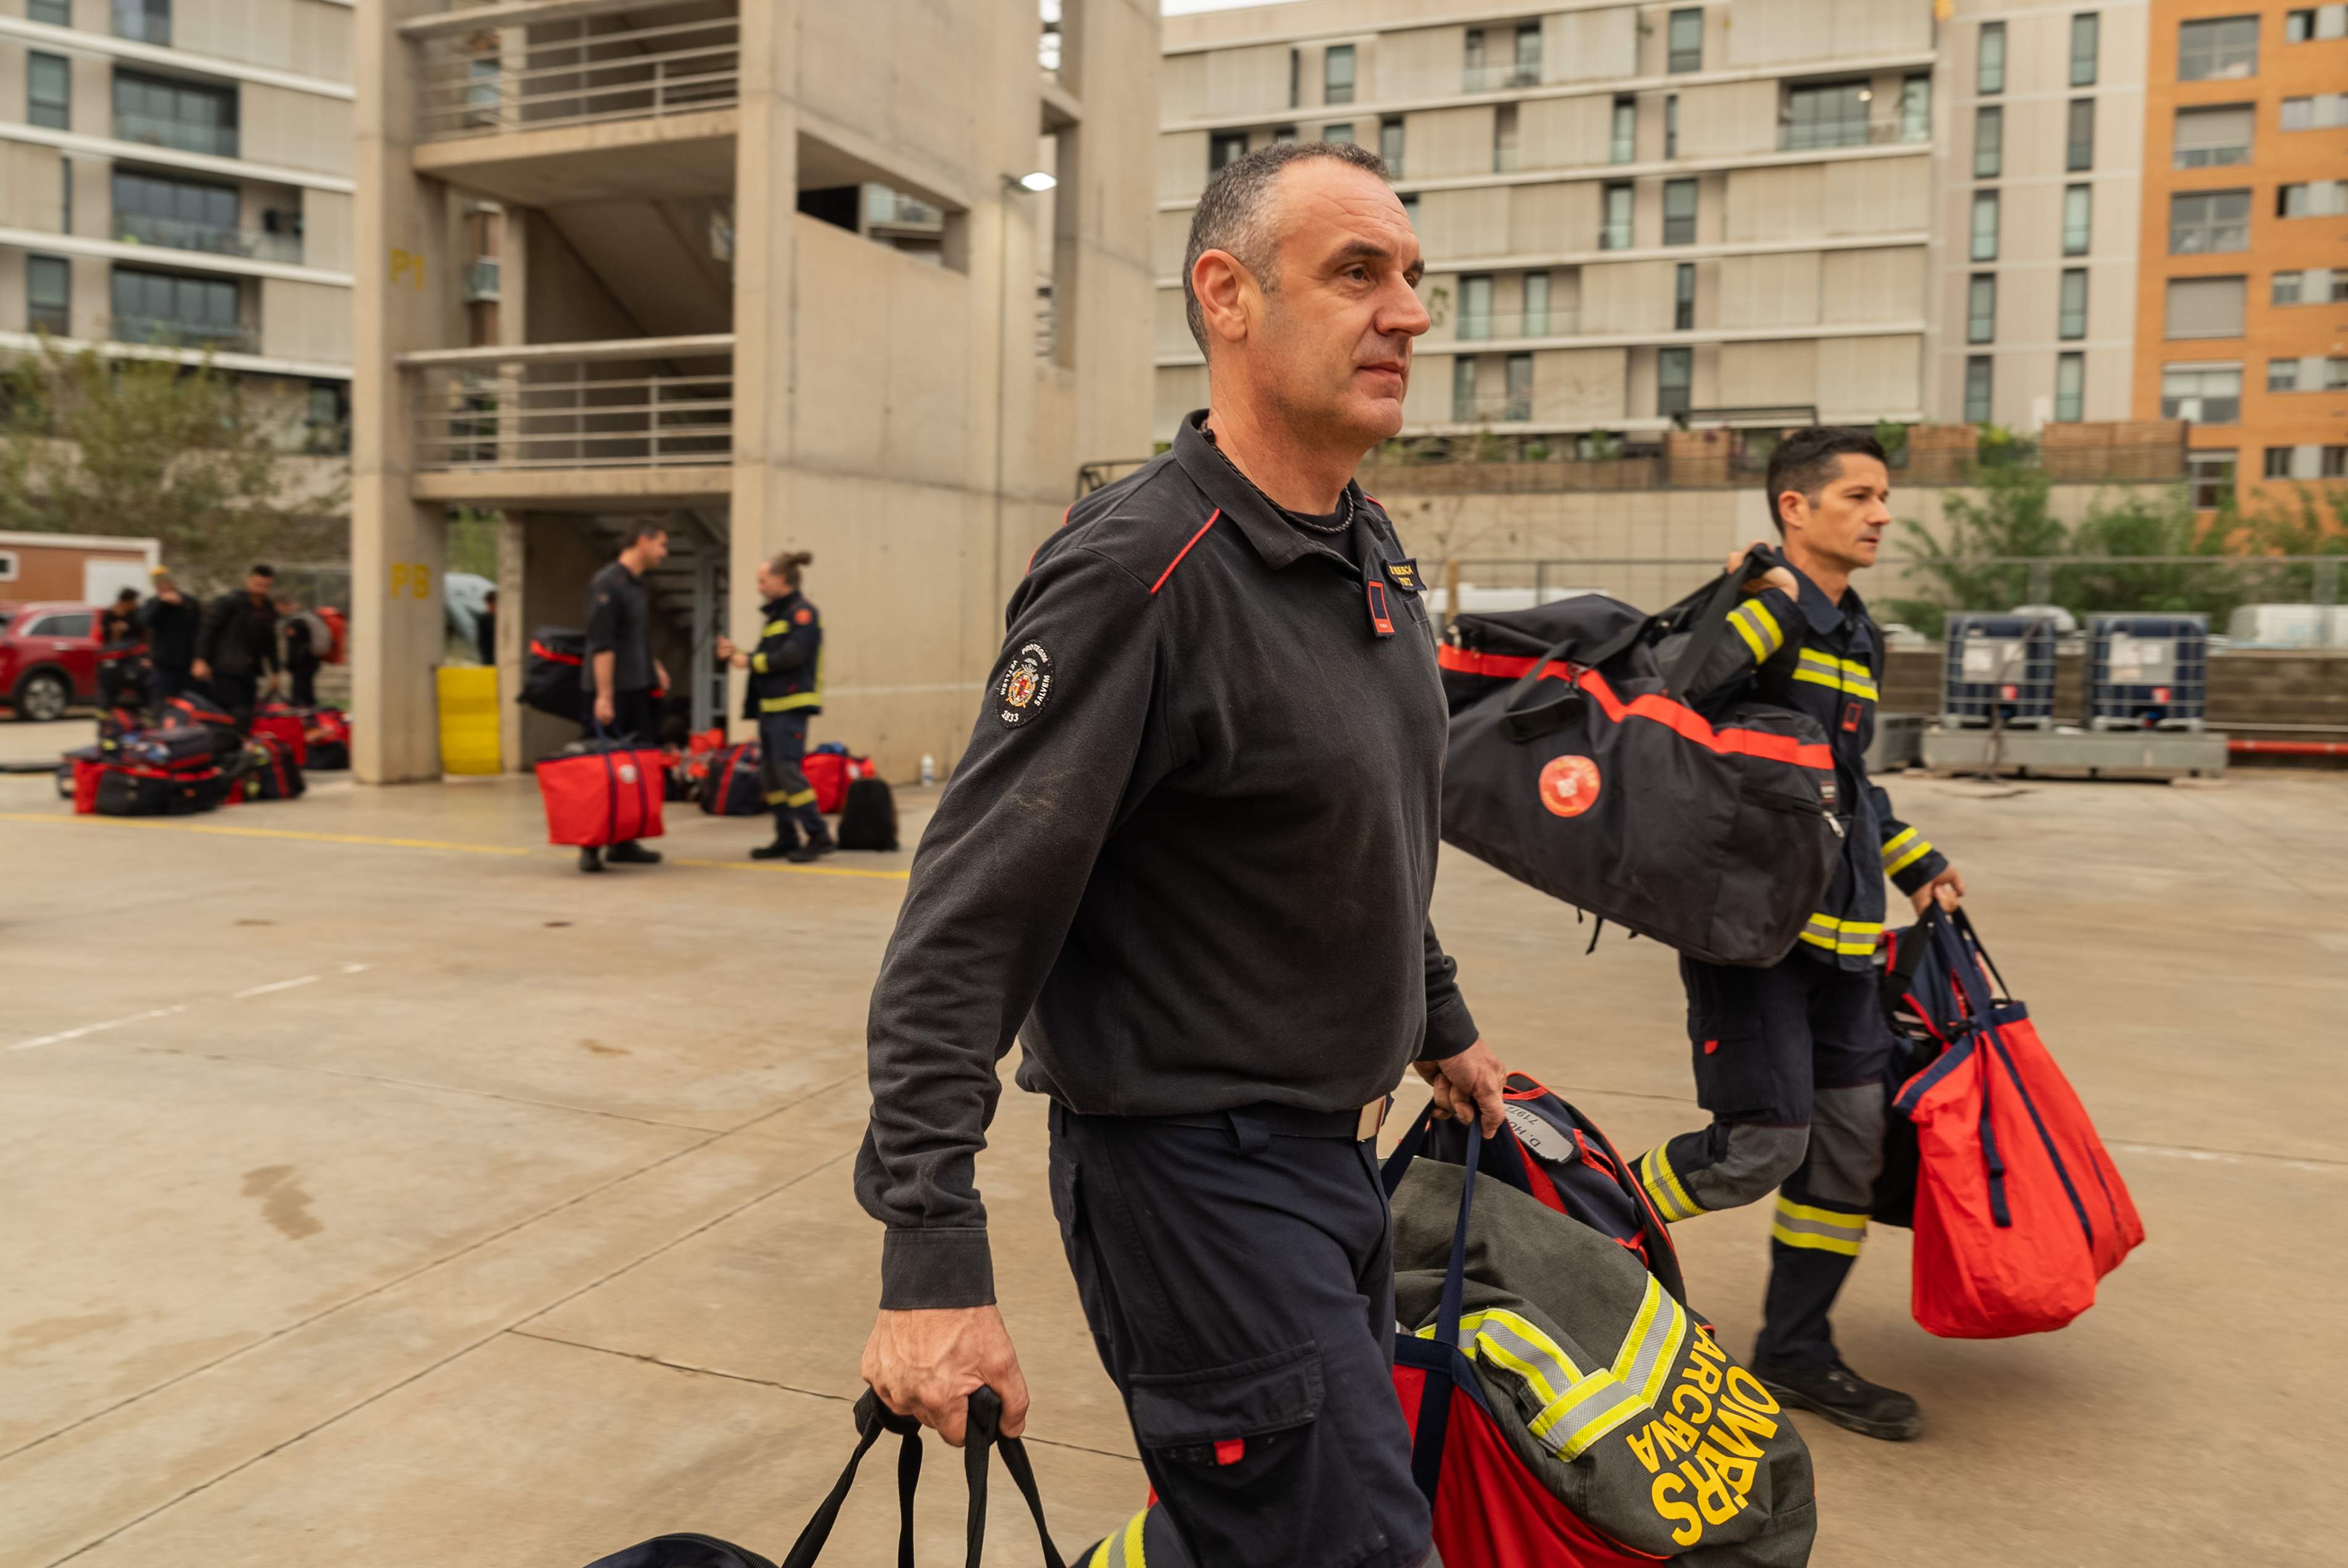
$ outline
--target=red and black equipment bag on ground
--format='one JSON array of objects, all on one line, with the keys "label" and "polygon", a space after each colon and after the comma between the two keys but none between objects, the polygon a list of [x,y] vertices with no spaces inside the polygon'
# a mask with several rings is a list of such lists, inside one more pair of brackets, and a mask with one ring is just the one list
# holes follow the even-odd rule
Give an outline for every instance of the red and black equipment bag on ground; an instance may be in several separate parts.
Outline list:
[{"label": "red and black equipment bag on ground", "polygon": [[534,765],[547,816],[550,843],[593,848],[664,834],[663,761],[659,749],[627,739],[599,738],[578,742]]},{"label": "red and black equipment bag on ground", "polygon": [[101,743],[117,739],[147,727],[149,720],[142,711],[118,705],[100,712],[97,719],[98,739]]},{"label": "red and black equipment bag on ground", "polygon": [[346,769],[350,765],[349,750],[350,728],[346,715],[339,708],[321,707],[311,712],[304,736],[304,768],[313,770]]},{"label": "red and black equipment bag on ground", "polygon": [[[1623,1568],[1682,1557],[1704,1568],[1801,1568],[1816,1536],[1816,1493],[1807,1449],[1775,1398],[1725,1350],[1677,1288],[1677,1270],[1651,1272],[1615,1222],[1592,1225],[1515,1182],[1478,1167],[1494,1157],[1566,1170],[1600,1152],[1614,1175],[1591,1163],[1582,1197],[1599,1199],[1610,1184],[1640,1213],[1637,1229],[1653,1256],[1672,1260],[1660,1223],[1597,1129],[1559,1099],[1512,1087],[1509,1128],[1491,1144],[1473,1123],[1450,1129],[1460,1163],[1438,1158],[1430,1111],[1405,1134],[1382,1173],[1395,1212],[1397,1330],[1393,1381],[1413,1435],[1413,1478],[1432,1506],[1435,1542],[1447,1568]],[[1577,1159],[1560,1161],[1531,1152],[1518,1107],[1536,1109],[1541,1140],[1572,1129]]]},{"label": "red and black equipment bag on ground", "polygon": [[298,798],[306,789],[303,768],[290,748],[277,738],[255,733],[242,754],[236,779],[238,799],[253,801],[282,800]]},{"label": "red and black equipment bag on ground", "polygon": [[110,762],[98,765],[91,791],[90,810],[98,814],[133,817],[193,814],[216,809],[225,798],[229,783],[220,769],[208,763],[201,768],[174,769],[150,768],[129,763]]},{"label": "red and black equipment bag on ground", "polygon": [[586,641],[584,631],[542,626],[534,633],[528,646],[521,689],[516,700],[533,709],[576,723],[584,723],[588,710],[582,675]]},{"label": "red and black equipment bag on ground", "polygon": [[1741,700],[1708,714],[1692,706],[1684,687],[1721,640],[1743,582],[1776,562],[1757,549],[1743,577],[1727,576],[1655,617],[1601,595],[1581,595],[1526,611],[1457,615],[1438,653],[1452,716],[1443,785],[1443,836],[1447,841],[1579,908],[1710,963],[1766,966],[1787,955],[1830,882],[1841,850],[1833,758],[1816,721],[1777,706]]},{"label": "red and black equipment bag on ground", "polygon": [[267,702],[259,707],[252,724],[252,735],[273,737],[285,748],[295,765],[305,765],[307,761],[307,735],[312,717],[302,709],[282,702]]},{"label": "red and black equipment bag on ground", "polygon": [[1897,1092],[1894,1122],[1913,1128],[1915,1153],[1908,1157],[1896,1139],[1887,1144],[1887,1185],[1896,1191],[1905,1170],[1913,1182],[1912,1314],[1921,1327],[1946,1337],[1995,1338],[2060,1328],[2094,1304],[2099,1281],[2144,1239],[2144,1228],[2127,1189],[2079,1099],[2035,1031],[2025,1006],[2012,999],[1965,914],[1929,911],[1923,921],[1890,938],[1887,982],[1899,1031],[1938,1050]]},{"label": "red and black equipment bag on ground", "polygon": [[744,742],[722,747],[707,754],[705,770],[697,797],[698,807],[704,813],[721,816],[757,816],[768,812],[761,779],[761,753],[757,742]]},{"label": "red and black equipment bag on ground", "polygon": [[225,760],[242,750],[245,736],[232,717],[211,702],[209,697],[193,694],[183,694],[165,700],[154,716],[153,727],[159,730],[196,730],[207,736],[216,758]]},{"label": "red and black equipment bag on ground", "polygon": [[802,770],[815,792],[818,810],[829,816],[842,811],[850,786],[858,780],[876,777],[870,759],[850,753],[845,746],[836,743],[826,743],[812,749],[801,762]]},{"label": "red and black equipment bag on ground", "polygon": [[181,771],[201,770],[214,766],[220,758],[215,731],[207,727],[191,726],[176,728],[135,731],[114,741],[101,743],[100,749],[109,760],[148,769]]}]

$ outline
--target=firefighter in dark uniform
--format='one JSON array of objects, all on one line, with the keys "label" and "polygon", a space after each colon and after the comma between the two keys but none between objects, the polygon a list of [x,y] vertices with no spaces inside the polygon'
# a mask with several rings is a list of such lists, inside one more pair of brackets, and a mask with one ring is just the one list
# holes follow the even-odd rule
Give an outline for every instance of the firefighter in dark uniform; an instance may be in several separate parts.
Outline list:
[{"label": "firefighter in dark uniform", "polygon": [[802,767],[808,720],[821,712],[822,628],[819,612],[801,593],[802,572],[813,560],[808,552],[782,553],[759,567],[757,584],[765,599],[762,633],[756,650],[744,651],[721,634],[716,644],[717,659],[749,673],[743,715],[758,725],[763,795],[774,816],[776,837],[772,843],[751,850],[751,858],[763,861],[782,858],[806,864],[831,852],[836,847]]},{"label": "firefighter in dark uniform", "polygon": [[1410,1476],[1410,1437],[1392,1387],[1393,1256],[1373,1140],[1393,1088],[1415,1063],[1446,1111],[1499,1124],[1502,1068],[1472,1021],[1430,923],[1447,711],[1416,573],[1385,515],[1350,479],[1363,452],[1400,428],[1412,337],[1426,329],[1416,239],[1375,156],[1346,143],[1271,146],[1219,170],[1198,206],[1189,240],[1191,326],[1209,356],[1211,407],[1186,418],[1170,452],[1076,503],[1011,597],[1005,640],[969,744],[922,840],[908,894],[872,995],[868,1046],[872,1115],[855,1175],[860,1202],[886,1225],[880,1311],[862,1370],[883,1401],[961,1439],[967,1394],[984,1384],[1003,1396],[1005,1432],[1024,1424],[1027,1392],[1000,1315],[973,1165],[998,1097],[997,1061],[1021,1039],[1020,1087],[1050,1098],[1049,1192],[1097,1348],[1119,1389],[1159,1503],[1081,1561],[1272,1568],[1414,1568],[1431,1560],[1430,1516]]},{"label": "firefighter in dark uniform", "polygon": [[1781,1400],[1869,1436],[1896,1439],[1917,1436],[1921,1417],[1910,1396],[1863,1380],[1842,1364],[1829,1331],[1828,1309],[1861,1248],[1881,1160],[1890,1037],[1880,1013],[1873,956],[1884,927],[1886,873],[1921,908],[1933,898],[1952,908],[1963,882],[1936,849],[1897,816],[1865,769],[1884,665],[1883,638],[1849,578],[1875,560],[1888,512],[1889,474],[1880,445],[1866,431],[1815,428],[1790,432],[1775,449],[1766,478],[1772,514],[1783,535],[1782,558],[1729,615],[1733,633],[1693,682],[1709,702],[1747,696],[1810,715],[1830,737],[1845,857],[1793,954],[1766,970],[1681,959],[1699,1101],[1714,1121],[1651,1150],[1637,1162],[1642,1182],[1666,1221],[1745,1205],[1776,1189],[1771,1273],[1752,1369]]},{"label": "firefighter in dark uniform", "polygon": [[[630,526],[627,545],[590,581],[582,680],[588,710],[582,727],[587,738],[631,738],[646,744],[658,744],[659,712],[656,693],[668,687],[666,670],[650,650],[650,600],[644,577],[666,558],[666,527],[656,520],[644,520]],[[606,864],[655,864],[664,857],[631,839],[604,848],[582,847],[578,864],[584,872],[602,872]]]}]

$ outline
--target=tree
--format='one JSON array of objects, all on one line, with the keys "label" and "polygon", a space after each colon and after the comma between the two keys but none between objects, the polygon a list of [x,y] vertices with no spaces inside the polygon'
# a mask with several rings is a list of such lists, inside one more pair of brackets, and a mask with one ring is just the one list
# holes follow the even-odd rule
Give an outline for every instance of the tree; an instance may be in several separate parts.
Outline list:
[{"label": "tree", "polygon": [[255,560],[339,552],[348,483],[341,466],[297,460],[304,435],[299,420],[271,417],[241,380],[205,363],[191,366],[156,357],[106,358],[91,348],[69,355],[47,344],[0,370],[0,527],[57,532],[152,536],[160,542],[164,562],[196,593],[226,587]]},{"label": "tree", "polygon": [[1919,528],[1907,535],[1913,553],[1912,571],[1930,582],[1929,597],[1890,600],[1889,606],[1897,616],[1929,635],[1940,635],[1949,610],[2003,608],[2024,602],[2029,588],[2030,567],[1991,563],[1982,558],[2065,553],[2069,532],[2050,510],[2050,486],[2045,471],[2035,467],[1984,467],[1979,476],[1980,499],[1952,491],[1943,504],[1947,537],[1945,542]]}]

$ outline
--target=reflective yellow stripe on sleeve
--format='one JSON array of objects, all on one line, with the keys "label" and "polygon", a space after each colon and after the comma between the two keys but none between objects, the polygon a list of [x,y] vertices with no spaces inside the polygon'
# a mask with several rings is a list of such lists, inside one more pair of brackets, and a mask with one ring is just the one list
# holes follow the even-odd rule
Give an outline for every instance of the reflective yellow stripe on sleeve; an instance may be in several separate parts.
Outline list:
[{"label": "reflective yellow stripe on sleeve", "polygon": [[1913,827],[1905,830],[1883,845],[1881,852],[1884,872],[1888,874],[1895,874],[1933,852],[1933,845],[1922,839]]},{"label": "reflective yellow stripe on sleeve", "polygon": [[1704,1211],[1694,1202],[1668,1161],[1665,1146],[1659,1144],[1643,1155],[1638,1162],[1639,1181],[1662,1217],[1668,1224],[1690,1218]]},{"label": "reflective yellow stripe on sleeve", "polygon": [[761,639],[788,635],[793,628],[788,621],[769,621],[762,626]]},{"label": "reflective yellow stripe on sleeve", "polygon": [[1784,645],[1786,634],[1767,607],[1757,600],[1748,601],[1731,611],[1727,618],[1729,624],[1751,651],[1756,664],[1765,662]]},{"label": "reflective yellow stripe on sleeve", "polygon": [[779,697],[761,699],[760,712],[767,713],[788,711],[820,705],[820,692],[808,691]]},{"label": "reflective yellow stripe on sleeve", "polygon": [[1799,935],[1802,941],[1836,954],[1862,955],[1872,953],[1884,928],[1880,923],[1846,921],[1822,913],[1812,913]]},{"label": "reflective yellow stripe on sleeve", "polygon": [[1860,1252],[1868,1222],[1867,1215],[1802,1205],[1780,1196],[1776,1201],[1772,1233],[1774,1240],[1799,1249],[1828,1251],[1855,1257]]},{"label": "reflective yellow stripe on sleeve", "polygon": [[764,652],[753,654],[750,663],[752,671],[762,675],[767,673],[767,659]]}]

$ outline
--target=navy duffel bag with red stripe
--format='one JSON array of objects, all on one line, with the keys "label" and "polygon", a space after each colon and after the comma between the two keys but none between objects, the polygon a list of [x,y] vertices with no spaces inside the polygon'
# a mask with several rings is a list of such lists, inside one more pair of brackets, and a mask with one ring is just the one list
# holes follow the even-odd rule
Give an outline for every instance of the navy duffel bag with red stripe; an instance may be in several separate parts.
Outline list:
[{"label": "navy duffel bag with red stripe", "polygon": [[[1444,841],[1576,907],[1709,963],[1766,966],[1786,956],[1828,888],[1840,854],[1834,766],[1825,735],[1814,720],[1782,707],[1741,700],[1708,716],[1683,699],[1679,674],[1703,668],[1737,601],[1738,581],[1725,574],[1715,584],[1655,617],[1602,595],[1582,595],[1524,611],[1457,615],[1438,653],[1451,712],[1442,810]],[[1658,643],[1671,654],[1671,677],[1657,665]]]}]

